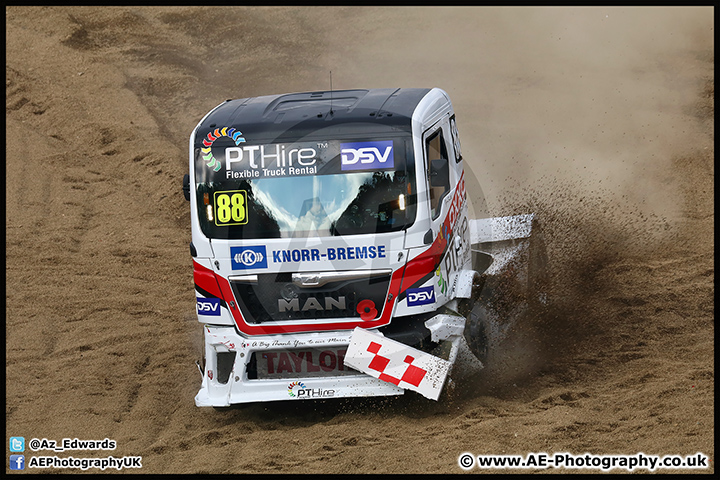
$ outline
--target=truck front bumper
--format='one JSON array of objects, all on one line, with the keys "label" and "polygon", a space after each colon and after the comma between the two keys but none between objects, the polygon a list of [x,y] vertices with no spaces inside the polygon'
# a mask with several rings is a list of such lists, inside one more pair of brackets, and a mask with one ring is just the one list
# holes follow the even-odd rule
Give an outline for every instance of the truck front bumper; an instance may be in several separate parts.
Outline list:
[{"label": "truck front bumper", "polygon": [[[344,361],[344,355],[351,343],[354,331],[341,331],[245,337],[238,334],[234,327],[204,325],[205,357],[201,388],[195,398],[196,406],[226,407],[235,404],[271,401],[400,395],[408,388],[426,394],[410,384],[387,381],[389,377],[380,375],[367,361],[367,374],[349,367],[351,362],[357,368],[358,362]],[[453,346],[448,360],[441,359],[407,346],[401,357],[408,358],[430,357],[449,364],[444,371],[446,375],[454,361],[458,343],[462,338],[465,318],[447,315],[437,315],[426,322],[433,333],[434,341],[449,340]],[[383,345],[384,337],[369,329],[361,332],[371,334],[370,340]],[[444,385],[444,376],[438,388]],[[388,349],[392,341],[388,339]]]}]

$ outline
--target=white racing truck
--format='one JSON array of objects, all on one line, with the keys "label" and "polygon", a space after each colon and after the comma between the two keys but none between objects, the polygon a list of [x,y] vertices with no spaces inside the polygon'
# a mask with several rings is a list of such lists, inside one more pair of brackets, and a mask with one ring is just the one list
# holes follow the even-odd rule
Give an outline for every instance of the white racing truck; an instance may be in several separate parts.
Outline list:
[{"label": "white racing truck", "polygon": [[249,402],[369,396],[400,395],[408,388],[437,401],[456,359],[471,350],[480,362],[486,361],[493,322],[500,322],[543,293],[536,288],[544,256],[533,214],[498,218],[469,219],[466,175],[453,108],[448,95],[440,89],[402,88],[295,93],[224,101],[206,115],[191,134],[188,173],[182,187],[191,207],[192,246],[197,315],[204,328],[204,360],[201,389],[195,398],[196,405],[220,407]]}]

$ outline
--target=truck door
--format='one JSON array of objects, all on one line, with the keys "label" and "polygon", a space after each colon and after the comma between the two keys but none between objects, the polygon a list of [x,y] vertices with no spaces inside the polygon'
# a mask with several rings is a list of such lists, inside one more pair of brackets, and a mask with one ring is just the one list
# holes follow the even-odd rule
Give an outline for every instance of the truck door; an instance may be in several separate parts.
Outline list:
[{"label": "truck door", "polygon": [[[443,123],[438,123],[424,134],[424,161],[429,197],[428,207],[431,222],[432,238],[433,243],[444,236],[443,225],[448,209],[446,200],[451,194],[451,172],[448,145],[446,141],[447,135],[443,127]],[[433,274],[433,278],[435,285],[436,302],[443,305],[448,292],[448,276],[443,273],[442,261]]]},{"label": "truck door", "polygon": [[442,258],[435,271],[436,291],[439,303],[450,300],[453,294],[448,287],[452,282],[457,271],[463,268],[465,240],[467,226],[464,184],[462,165],[457,134],[453,131],[454,117],[448,118],[425,132],[424,139],[424,158],[429,196],[429,213],[434,242],[439,238],[443,248]]},{"label": "truck door", "polygon": [[426,134],[424,143],[425,149],[425,163],[427,176],[428,180],[430,216],[433,223],[433,227],[437,227],[442,207],[442,202],[444,198],[450,190],[450,170],[447,146],[443,132],[443,127],[438,127],[434,131],[430,131]]},{"label": "truck door", "polygon": [[428,181],[428,185],[430,196],[430,215],[434,228],[441,224],[445,214],[441,215],[443,202],[452,200],[452,194],[460,181],[463,171],[462,157],[456,123],[455,115],[437,124],[425,132],[424,139],[424,160]]}]

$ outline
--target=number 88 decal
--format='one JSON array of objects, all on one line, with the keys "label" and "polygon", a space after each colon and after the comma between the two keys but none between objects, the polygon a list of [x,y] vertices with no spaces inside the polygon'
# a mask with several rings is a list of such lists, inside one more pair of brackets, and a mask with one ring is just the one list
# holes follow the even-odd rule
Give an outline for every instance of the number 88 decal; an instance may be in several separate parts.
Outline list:
[{"label": "number 88 decal", "polygon": [[242,225],[247,223],[247,191],[231,191],[215,192],[214,196],[215,214],[215,224],[219,226],[234,225]]}]

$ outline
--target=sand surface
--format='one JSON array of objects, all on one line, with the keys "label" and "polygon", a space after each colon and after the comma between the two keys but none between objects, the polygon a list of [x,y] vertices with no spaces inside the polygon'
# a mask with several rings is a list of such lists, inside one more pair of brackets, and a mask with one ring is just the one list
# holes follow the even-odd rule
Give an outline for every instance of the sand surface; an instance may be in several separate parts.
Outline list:
[{"label": "sand surface", "polygon": [[[110,452],[24,452],[69,457],[142,456],[142,473],[460,473],[458,455],[557,453],[691,455],[700,451],[711,458],[709,469],[677,472],[714,472],[714,24],[712,8],[398,8],[7,7],[6,20],[6,437],[114,439],[118,447]],[[442,87],[455,103],[474,210],[495,215],[536,212],[544,224],[554,281],[547,311],[515,329],[485,374],[460,382],[437,403],[411,393],[393,398],[252,404],[222,411],[193,405],[201,379],[194,362],[200,357],[201,329],[195,318],[188,205],[181,193],[181,178],[188,168],[188,137],[202,115],[227,98],[328,89],[332,70],[333,89],[385,87]]]}]

